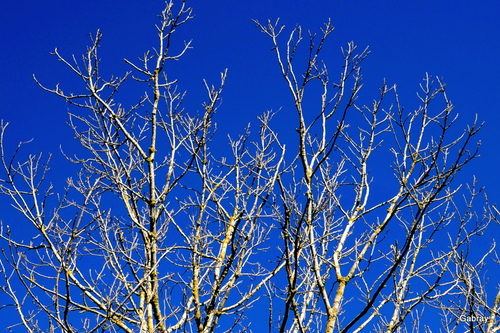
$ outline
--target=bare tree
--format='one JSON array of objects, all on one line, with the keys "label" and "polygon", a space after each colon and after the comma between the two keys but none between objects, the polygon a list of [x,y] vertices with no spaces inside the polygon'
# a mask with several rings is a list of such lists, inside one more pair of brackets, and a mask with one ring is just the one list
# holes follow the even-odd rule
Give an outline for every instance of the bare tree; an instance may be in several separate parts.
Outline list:
[{"label": "bare tree", "polygon": [[[308,32],[308,59],[304,64],[295,58],[304,38],[300,26],[295,28],[286,40],[283,51],[279,38],[285,27],[269,20],[266,25],[255,21],[265,35],[270,37],[281,73],[290,91],[298,120],[298,140],[296,154],[278,180],[281,200],[275,209],[283,213],[275,215],[282,231],[286,283],[274,285],[283,301],[275,326],[280,332],[356,332],[366,329],[383,332],[424,330],[423,310],[435,307],[451,315],[450,307],[445,304],[449,297],[471,298],[469,281],[451,271],[468,264],[458,259],[463,251],[469,253],[469,246],[475,236],[482,234],[496,214],[486,207],[479,217],[473,210],[473,203],[480,192],[473,183],[466,201],[458,203],[456,196],[462,185],[451,185],[457,173],[479,153],[471,141],[481,127],[476,121],[460,133],[455,131],[457,115],[440,79],[426,76],[418,94],[420,106],[412,112],[406,112],[400,103],[396,86],[381,85],[378,96],[369,106],[357,102],[362,86],[361,64],[368,54],[368,49],[359,52],[352,42],[342,52],[344,61],[340,75],[332,80],[325,63],[320,57],[324,43],[334,28],[330,22],[326,23],[319,36]],[[491,323],[498,321],[498,300],[495,305],[486,309]],[[311,112],[306,101],[308,97],[317,99],[315,111]],[[386,169],[379,172],[381,159],[391,160]],[[392,183],[383,174],[389,171],[394,175]],[[468,272],[477,275],[481,270],[474,266]],[[319,84],[322,88],[320,94],[310,86]],[[456,313],[451,321],[460,323],[460,315]],[[316,97],[307,95],[310,90],[316,92]]]},{"label": "bare tree", "polygon": [[[181,102],[184,97],[165,73],[165,63],[179,58],[191,47],[189,42],[175,55],[171,48],[173,32],[192,17],[191,9],[182,4],[178,12],[173,12],[173,3],[168,3],[157,28],[159,44],[154,52],[147,52],[137,64],[127,61],[135,72],[107,80],[101,78],[98,51],[102,33],[97,32],[81,62],[67,60],[55,50],[54,54],[82,80],[85,89],[83,93],[67,94],[58,86],[54,89],[45,88],[78,108],[70,116],[69,123],[84,150],[81,155],[68,157],[72,162],[82,165],[78,178],[68,180],[67,193],[58,198],[53,212],[45,204],[52,193],[51,185],[44,189],[44,180],[47,169],[40,156],[31,156],[26,162],[18,163],[2,154],[5,174],[1,187],[2,193],[12,198],[15,207],[37,230],[38,235],[28,244],[19,243],[10,237],[8,226],[4,226],[4,238],[10,246],[2,265],[13,267],[13,273],[25,288],[26,295],[20,297],[11,287],[8,291],[22,320],[22,325],[30,332],[59,329],[65,332],[85,331],[164,332],[184,331],[213,332],[221,316],[228,314],[236,316],[251,303],[255,294],[281,267],[278,261],[269,269],[252,258],[262,250],[260,246],[268,237],[269,229],[265,224],[265,206],[271,195],[283,157],[269,149],[275,139],[266,127],[269,119],[263,116],[260,139],[252,154],[245,149],[245,135],[230,142],[234,157],[219,161],[213,160],[209,146],[213,128],[212,118],[216,111],[227,73],[222,73],[220,87],[207,86],[208,99],[200,116],[182,111]],[[116,100],[121,87],[130,77],[150,87],[150,91],[128,109]],[[38,313],[26,313],[30,302],[34,302]],[[232,326],[240,324],[238,319],[230,321]]]},{"label": "bare tree", "polygon": [[[183,110],[184,94],[167,74],[165,63],[179,59],[190,47],[189,41],[175,54],[174,32],[193,16],[183,0],[176,12],[168,1],[158,26],[158,46],[136,61],[125,60],[132,70],[121,77],[101,78],[98,51],[102,35],[98,30],[81,61],[53,52],[82,81],[82,92],[66,93],[58,86],[49,88],[36,81],[43,88],[73,105],[68,121],[83,150],[65,156],[82,167],[77,176],[68,179],[65,191],[59,195],[47,181],[50,157],[45,160],[41,154],[20,158],[21,143],[12,155],[6,152],[5,123],[0,126],[1,163],[0,191],[36,233],[28,243],[19,240],[10,222],[2,223],[3,255],[0,268],[5,280],[1,290],[12,300],[4,309],[13,308],[21,320],[6,329],[33,332],[226,332],[255,330],[254,302],[267,303],[269,332],[357,332],[363,330],[391,332],[425,330],[425,312],[443,314],[443,323],[450,332],[467,326],[461,315],[483,313],[489,321],[476,326],[492,332],[498,328],[499,297],[489,303],[480,274],[493,252],[493,247],[477,264],[467,258],[473,241],[482,234],[497,214],[486,205],[480,214],[473,210],[482,191],[472,184],[462,202],[460,184],[452,184],[458,172],[479,154],[472,141],[481,126],[475,122],[462,132],[456,132],[456,115],[441,80],[426,76],[419,95],[421,107],[409,113],[400,104],[396,86],[383,85],[372,105],[364,106],[358,100],[362,86],[361,65],[369,50],[358,51],[352,42],[344,49],[341,75],[334,81],[320,57],[324,43],[334,27],[328,22],[319,37],[310,33],[307,62],[297,65],[296,54],[303,38],[300,26],[292,31],[282,52],[279,23],[256,24],[271,38],[279,67],[291,94],[297,121],[295,142],[271,129],[272,111],[259,116],[260,130],[255,136],[246,129],[239,138],[230,138],[228,155],[213,149],[214,120],[227,74],[223,71],[218,87],[205,83],[208,97],[200,113]],[[119,101],[121,86],[133,79],[149,89],[131,108]],[[305,102],[306,90],[318,82],[321,88],[318,107],[313,108]]]}]

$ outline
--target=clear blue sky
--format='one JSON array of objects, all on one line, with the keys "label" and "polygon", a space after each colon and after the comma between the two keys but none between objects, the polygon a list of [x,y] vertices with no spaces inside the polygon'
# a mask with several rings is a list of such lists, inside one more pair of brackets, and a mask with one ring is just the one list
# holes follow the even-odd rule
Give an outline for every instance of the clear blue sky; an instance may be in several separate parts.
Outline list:
[{"label": "clear blue sky", "polygon": [[[500,119],[497,100],[500,72],[498,57],[500,46],[500,3],[493,1],[283,1],[197,1],[188,2],[193,6],[196,18],[182,28],[178,37],[186,40],[193,39],[193,48],[172,72],[180,79],[181,88],[188,90],[188,103],[197,109],[203,100],[202,78],[216,83],[219,72],[228,67],[229,75],[218,120],[220,130],[235,133],[265,110],[285,107],[289,99],[275,63],[269,40],[258,31],[251,19],[279,18],[290,28],[298,23],[314,31],[330,17],[336,28],[328,43],[331,60],[338,59],[339,47],[353,40],[362,48],[369,45],[372,53],[363,66],[367,87],[363,95],[367,98],[377,97],[375,89],[385,77],[389,83],[397,83],[404,98],[402,102],[410,108],[416,104],[414,93],[426,72],[442,77],[448,84],[449,94],[462,118],[470,121],[476,112],[486,124],[480,136],[483,143],[481,160],[474,164],[475,172],[482,183],[487,185],[493,200],[500,197],[500,173],[496,172],[497,149],[500,133],[497,129]],[[80,55],[88,44],[88,34],[100,29],[105,33],[100,53],[107,73],[122,74],[127,68],[122,58],[135,59],[155,43],[153,25],[164,1],[62,1],[44,1],[4,2],[0,9],[1,46],[0,65],[2,72],[0,79],[0,118],[11,122],[9,139],[13,141],[34,138],[33,150],[45,149],[57,153],[59,144],[68,141],[70,132],[66,125],[66,106],[63,101],[38,88],[32,78],[33,73],[48,87],[60,82],[67,92],[75,81],[70,72],[47,53],[57,47],[65,55]],[[336,63],[332,60],[329,70],[334,73]]]},{"label": "clear blue sky", "polygon": [[[364,65],[365,90],[363,96],[368,99],[376,98],[376,88],[384,79],[399,86],[403,104],[410,109],[417,104],[415,93],[426,72],[443,78],[448,85],[448,93],[462,119],[472,121],[476,112],[485,125],[478,138],[483,142],[481,158],[473,162],[466,171],[466,176],[477,175],[480,185],[486,185],[491,201],[500,203],[500,174],[497,170],[500,133],[500,112],[497,98],[500,88],[500,69],[498,56],[500,49],[500,3],[496,1],[286,1],[258,0],[250,1],[188,1],[197,17],[179,30],[178,41],[193,39],[194,48],[172,69],[173,77],[178,78],[181,89],[188,91],[187,107],[200,109],[205,95],[202,78],[216,84],[220,72],[227,67],[229,76],[223,98],[223,105],[217,117],[219,132],[236,134],[249,122],[255,122],[257,116],[268,109],[285,111],[290,105],[290,99],[278,70],[269,39],[260,32],[251,19],[262,20],[279,18],[291,29],[296,23],[315,31],[330,17],[336,29],[328,41],[327,52],[331,53],[330,73],[336,73],[340,47],[353,40],[362,48],[369,46],[372,52]],[[21,2],[6,1],[0,5],[0,69],[0,118],[11,123],[8,137],[13,147],[19,140],[36,139],[30,147],[32,152],[49,151],[55,154],[54,170],[66,176],[57,161],[61,160],[60,143],[67,152],[73,146],[71,132],[66,125],[67,106],[64,101],[40,89],[31,78],[33,74],[49,88],[60,82],[62,89],[69,92],[79,82],[64,66],[48,53],[57,47],[63,55],[80,57],[89,43],[88,34],[100,29],[104,35],[100,50],[104,72],[120,75],[129,69],[122,58],[133,60],[155,45],[154,26],[164,1],[113,1],[109,0],[37,1],[29,0]]]}]

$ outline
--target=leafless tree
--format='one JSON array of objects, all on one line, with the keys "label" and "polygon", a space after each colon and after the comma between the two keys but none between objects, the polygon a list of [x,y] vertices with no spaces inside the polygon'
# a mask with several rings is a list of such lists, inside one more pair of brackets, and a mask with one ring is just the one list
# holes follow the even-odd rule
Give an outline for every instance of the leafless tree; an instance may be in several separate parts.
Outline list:
[{"label": "leafless tree", "polygon": [[[328,22],[319,36],[309,34],[306,62],[295,59],[303,38],[300,26],[294,29],[283,47],[279,38],[284,29],[278,23],[256,24],[271,38],[278,65],[291,94],[297,123],[294,141],[280,135],[271,128],[272,111],[258,117],[260,130],[255,136],[246,129],[241,136],[229,139],[230,154],[222,154],[213,147],[214,121],[227,74],[223,71],[218,87],[205,82],[208,96],[201,113],[185,111],[182,106],[185,95],[168,75],[166,63],[180,58],[190,47],[190,41],[175,53],[175,31],[192,18],[192,11],[183,1],[175,7],[168,1],[158,26],[158,46],[135,61],[126,61],[132,70],[121,77],[101,78],[98,50],[102,36],[98,30],[81,61],[63,57],[56,48],[54,55],[82,81],[82,92],[66,93],[58,85],[52,89],[36,81],[43,88],[70,103],[69,123],[83,149],[65,157],[82,168],[59,195],[48,181],[50,158],[31,154],[24,161],[20,155],[24,142],[11,154],[7,153],[4,122],[0,127],[1,163],[0,192],[22,216],[22,222],[2,222],[2,292],[12,300],[2,311],[14,308],[20,320],[6,329],[33,332],[174,332],[256,331],[255,322],[262,322],[262,303],[269,309],[268,331],[286,332],[424,331],[426,314],[442,314],[448,332],[469,327],[461,315],[483,315],[487,322],[473,325],[489,332],[499,330],[499,297],[489,301],[481,273],[494,253],[494,247],[477,262],[468,259],[471,247],[498,214],[486,203],[478,214],[474,208],[482,193],[472,182],[462,199],[463,185],[452,183],[459,171],[479,154],[472,141],[481,126],[476,123],[457,133],[457,116],[440,79],[426,76],[419,95],[421,106],[410,113],[403,109],[395,86],[381,85],[378,98],[366,107],[358,100],[362,86],[361,65],[369,50],[358,52],[352,42],[342,52],[344,61],[339,78],[332,80],[321,57],[322,47],[334,27]],[[122,86],[133,80],[149,89],[131,108],[119,100]],[[20,241],[14,228],[26,228],[27,221],[35,234],[29,242]],[[320,102],[313,107],[305,99],[308,91]]]},{"label": "leafless tree", "polygon": [[[365,329],[378,332],[421,331],[425,330],[424,309],[437,308],[454,318],[445,318],[444,323],[469,324],[446,303],[455,296],[462,300],[472,297],[470,279],[452,271],[469,267],[468,276],[481,272],[480,266],[471,267],[460,255],[469,252],[472,240],[483,232],[496,215],[487,205],[479,215],[472,209],[480,192],[473,182],[463,202],[457,199],[461,184],[451,184],[458,172],[478,154],[478,148],[471,141],[481,127],[476,121],[462,132],[455,131],[457,117],[442,80],[426,76],[417,95],[421,106],[408,113],[400,103],[396,86],[381,85],[378,98],[365,106],[358,101],[362,85],[361,64],[368,54],[368,49],[359,52],[352,42],[342,52],[344,61],[340,75],[333,80],[320,56],[325,41],[334,28],[330,22],[326,23],[319,36],[309,32],[306,39],[307,59],[304,63],[296,55],[304,38],[301,27],[295,27],[282,46],[279,38],[285,28],[278,21],[265,24],[255,21],[262,32],[270,37],[280,70],[292,97],[298,121],[298,141],[294,163],[288,164],[278,180],[281,201],[276,207],[276,218],[281,228],[286,277],[286,284],[276,283],[274,289],[282,298],[282,308],[275,320],[275,327],[281,332],[358,332]],[[479,295],[489,319],[488,330],[498,321],[498,299],[491,308],[484,305],[485,295]],[[316,99],[316,107],[312,112],[308,99]],[[321,94],[311,86],[320,84]],[[392,183],[383,173],[393,174]],[[482,266],[487,259],[491,251],[481,261]],[[392,161],[383,166],[379,161]]]},{"label": "leafless tree", "polygon": [[[174,31],[192,17],[191,9],[182,4],[178,12],[173,12],[173,3],[168,3],[157,28],[159,44],[154,52],[147,52],[138,63],[127,61],[135,73],[104,80],[100,75],[98,50],[102,33],[97,32],[82,61],[68,61],[56,50],[54,54],[83,81],[84,93],[66,94],[61,88],[45,89],[63,98],[78,110],[70,115],[69,123],[84,150],[81,155],[68,157],[72,162],[82,165],[78,178],[68,180],[67,193],[57,199],[58,204],[52,211],[46,205],[53,188],[43,188],[47,167],[40,156],[31,156],[26,162],[18,163],[2,154],[5,177],[2,181],[2,192],[12,198],[14,205],[37,230],[38,235],[27,245],[11,239],[8,226],[4,226],[4,237],[9,246],[3,266],[10,266],[27,293],[21,297],[12,289],[7,289],[28,332],[42,331],[42,326],[69,332],[85,331],[166,332],[182,331],[213,332],[221,316],[228,314],[238,318],[240,311],[249,306],[255,294],[283,265],[276,261],[269,270],[253,258],[269,235],[269,228],[265,223],[265,206],[270,197],[284,156],[269,149],[275,138],[266,127],[269,119],[262,116],[262,133],[253,153],[245,150],[246,135],[230,142],[234,157],[218,161],[213,160],[209,145],[213,129],[212,121],[227,74],[222,72],[220,87],[207,86],[208,98],[201,115],[187,114],[180,105],[185,95],[177,91],[175,80],[170,81],[165,72],[165,64],[182,56],[191,47],[189,42],[175,55],[171,46]],[[151,90],[129,109],[115,100],[120,88],[130,78],[143,83]],[[29,302],[34,302],[38,313],[26,313]],[[236,319],[230,323],[236,327],[240,321]],[[82,199],[75,199],[74,192]]]}]

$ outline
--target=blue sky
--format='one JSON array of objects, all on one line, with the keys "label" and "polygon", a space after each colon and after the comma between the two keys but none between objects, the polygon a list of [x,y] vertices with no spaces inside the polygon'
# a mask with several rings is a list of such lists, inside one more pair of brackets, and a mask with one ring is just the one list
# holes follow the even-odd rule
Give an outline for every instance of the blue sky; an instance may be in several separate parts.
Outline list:
[{"label": "blue sky", "polygon": [[[291,29],[296,23],[315,31],[330,17],[336,28],[327,45],[331,58],[330,71],[334,73],[340,47],[353,40],[362,48],[369,46],[372,52],[364,66],[365,89],[364,97],[376,98],[376,88],[385,77],[388,83],[397,83],[405,105],[410,108],[416,104],[415,92],[426,72],[442,77],[448,85],[449,93],[463,121],[470,121],[476,113],[486,124],[479,138],[483,141],[482,158],[474,163],[474,172],[482,183],[487,185],[492,199],[500,197],[500,174],[496,172],[499,113],[496,100],[499,73],[498,58],[500,27],[500,4],[493,1],[472,2],[468,1],[265,1],[261,0],[245,2],[219,1],[191,1],[196,18],[179,30],[178,42],[192,39],[194,48],[172,69],[193,108],[199,108],[204,96],[202,78],[215,83],[221,70],[228,68],[229,75],[218,120],[220,130],[235,134],[265,110],[285,108],[290,100],[278,71],[269,41],[255,26],[251,19],[261,20],[281,18],[281,22]],[[64,102],[37,87],[32,78],[33,73],[49,88],[59,82],[68,92],[77,81],[65,67],[48,54],[57,46],[63,55],[82,54],[89,42],[88,35],[100,28],[105,36],[100,51],[106,73],[120,74],[127,70],[122,58],[135,59],[155,43],[153,25],[164,1],[92,1],[4,2],[0,11],[1,44],[0,67],[3,71],[0,80],[0,118],[11,123],[9,139],[14,142],[34,138],[32,150],[49,150],[57,155],[61,142],[68,143],[71,134],[66,125],[66,106]]]},{"label": "blue sky", "polygon": [[[389,84],[398,83],[402,103],[411,109],[417,105],[415,94],[426,72],[441,77],[447,82],[448,92],[464,124],[473,120],[475,114],[486,124],[478,137],[482,141],[481,158],[472,162],[464,172],[464,181],[475,173],[481,185],[485,185],[491,201],[500,203],[500,175],[497,171],[500,115],[497,99],[500,73],[498,54],[500,47],[500,4],[493,1],[474,2],[470,1],[271,1],[257,0],[245,2],[216,0],[208,1],[197,0],[188,2],[194,9],[195,19],[179,29],[178,42],[193,39],[193,49],[171,69],[172,76],[179,79],[180,89],[188,91],[186,107],[200,109],[205,96],[202,78],[216,84],[221,71],[228,67],[228,79],[223,95],[223,104],[216,119],[220,135],[236,134],[266,110],[281,110],[277,117],[283,117],[291,101],[272,53],[270,40],[260,32],[251,19],[265,20],[279,18],[290,29],[296,24],[315,31],[330,17],[336,28],[328,42],[325,52],[330,57],[330,72],[336,73],[341,47],[353,40],[362,49],[369,46],[372,53],[364,63],[365,90],[362,94],[366,99],[377,98],[377,87],[386,79]],[[33,74],[49,88],[60,82],[64,91],[71,91],[78,83],[74,76],[49,53],[57,46],[64,56],[81,55],[89,43],[88,35],[100,29],[104,35],[100,50],[104,73],[120,75],[129,69],[122,58],[134,60],[155,44],[154,25],[157,21],[156,16],[163,7],[163,1],[65,1],[44,1],[4,2],[0,7],[1,48],[0,57],[0,99],[0,118],[11,123],[7,138],[15,146],[19,140],[34,139],[29,152],[54,152],[53,170],[66,177],[68,162],[63,161],[59,148],[60,144],[68,152],[77,143],[67,125],[67,106],[64,101],[40,89],[32,79]]]}]

